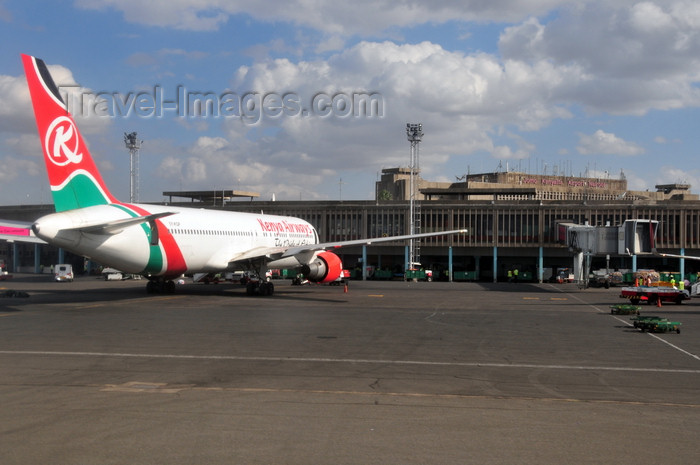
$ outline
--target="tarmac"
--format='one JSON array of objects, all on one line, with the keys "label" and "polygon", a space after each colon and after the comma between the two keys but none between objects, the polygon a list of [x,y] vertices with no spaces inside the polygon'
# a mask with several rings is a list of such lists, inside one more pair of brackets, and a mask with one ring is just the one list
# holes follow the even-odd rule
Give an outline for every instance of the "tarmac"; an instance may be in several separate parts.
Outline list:
[{"label": "tarmac", "polygon": [[622,303],[618,289],[580,289],[574,284],[400,282],[386,281],[350,282],[347,293],[342,286],[294,286],[279,279],[273,297],[249,297],[239,284],[180,284],[175,295],[146,294],[144,281],[106,281],[84,276],[71,283],[55,283],[46,275],[19,275],[0,283],[0,296],[11,290],[27,292],[28,297],[0,297],[0,463],[69,465],[138,464],[403,464],[697,464],[700,457],[700,298],[662,308],[642,306],[642,312],[682,322],[682,333],[645,334],[632,327],[629,315],[611,315],[609,305]]}]

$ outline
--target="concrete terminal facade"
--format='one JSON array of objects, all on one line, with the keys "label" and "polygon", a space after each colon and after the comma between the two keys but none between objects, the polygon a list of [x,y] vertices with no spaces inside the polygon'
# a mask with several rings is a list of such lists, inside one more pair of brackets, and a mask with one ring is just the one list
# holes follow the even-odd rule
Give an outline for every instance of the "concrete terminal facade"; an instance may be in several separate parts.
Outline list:
[{"label": "concrete terminal facade", "polygon": [[[425,267],[431,267],[438,276],[450,278],[445,272],[471,272],[476,279],[491,281],[504,279],[509,269],[517,268],[535,281],[541,278],[541,269],[573,267],[573,253],[558,240],[557,226],[560,222],[596,225],[619,225],[628,219],[648,219],[660,222],[656,247],[665,252],[700,256],[700,199],[689,191],[690,186],[681,184],[657,186],[657,191],[628,191],[625,180],[536,175],[512,172],[468,175],[462,183],[418,183],[420,194],[420,232],[429,232],[450,229],[468,229],[466,234],[423,239],[420,243],[420,259]],[[406,168],[384,170],[377,186],[377,199],[373,201],[251,201],[235,201],[214,205],[203,202],[184,202],[177,205],[296,216],[307,220],[317,228],[321,241],[326,242],[406,234],[409,229],[409,212],[406,194]],[[346,269],[362,269],[363,262],[376,269],[403,270],[407,259],[407,243],[398,242],[366,247],[349,247],[338,250]],[[58,262],[60,252],[51,247],[0,243],[0,260],[4,260],[10,270],[32,270]],[[609,261],[611,269],[652,268],[686,273],[700,271],[700,262],[647,256],[612,256]],[[53,206],[0,206],[0,218],[30,222],[53,211]],[[592,269],[606,267],[606,257],[593,257]],[[64,259],[80,267],[80,258],[70,256]]]}]

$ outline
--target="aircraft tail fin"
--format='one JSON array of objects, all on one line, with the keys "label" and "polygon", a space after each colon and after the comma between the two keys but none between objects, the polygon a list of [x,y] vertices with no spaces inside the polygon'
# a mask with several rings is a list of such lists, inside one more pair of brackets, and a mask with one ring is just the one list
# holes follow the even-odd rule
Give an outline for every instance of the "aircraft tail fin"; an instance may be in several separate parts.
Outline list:
[{"label": "aircraft tail fin", "polygon": [[31,97],[44,158],[56,211],[62,211],[117,202],[108,190],[66,105],[43,60],[23,54],[22,59]]}]

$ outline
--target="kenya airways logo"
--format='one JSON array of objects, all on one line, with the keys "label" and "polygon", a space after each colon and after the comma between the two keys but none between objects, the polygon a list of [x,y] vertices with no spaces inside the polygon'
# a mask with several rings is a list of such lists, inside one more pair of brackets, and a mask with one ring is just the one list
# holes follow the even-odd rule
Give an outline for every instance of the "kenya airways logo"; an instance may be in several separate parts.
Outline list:
[{"label": "kenya airways logo", "polygon": [[77,164],[81,162],[83,157],[82,153],[78,153],[79,149],[79,135],[74,123],[71,119],[65,116],[60,116],[51,123],[46,133],[44,143],[45,152],[51,162],[59,166],[64,166],[70,163]]}]

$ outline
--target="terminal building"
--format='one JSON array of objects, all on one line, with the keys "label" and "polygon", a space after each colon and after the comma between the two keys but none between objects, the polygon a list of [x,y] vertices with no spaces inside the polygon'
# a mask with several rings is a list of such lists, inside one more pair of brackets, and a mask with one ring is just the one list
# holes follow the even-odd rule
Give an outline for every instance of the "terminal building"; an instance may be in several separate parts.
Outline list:
[{"label": "terminal building", "polygon": [[[513,171],[467,174],[456,182],[429,182],[417,176],[414,214],[416,233],[465,228],[466,234],[426,238],[416,244],[416,261],[433,270],[435,278],[495,281],[505,279],[509,270],[518,269],[522,280],[548,279],[547,270],[573,268],[573,254],[558,235],[558,225],[564,223],[597,226],[617,226],[632,218],[659,221],[656,246],[659,251],[676,254],[700,256],[700,199],[687,184],[657,185],[655,191],[630,191],[623,173],[616,179],[533,174]],[[376,199],[371,201],[259,201],[256,193],[242,192],[240,200],[234,191],[167,192],[171,204],[177,205],[296,216],[305,219],[315,226],[322,242],[326,242],[408,234],[411,222],[409,203],[410,170],[406,168],[385,169],[376,185]],[[387,270],[398,273],[405,269],[408,261],[408,245],[404,240],[385,244],[337,249],[346,269],[360,271],[356,276],[371,277],[374,270]],[[84,260],[48,246],[0,242],[0,258],[10,270],[32,272],[59,262],[70,262],[80,271]],[[593,256],[591,268],[630,269],[652,269],[690,274],[700,271],[700,261],[664,258],[653,255],[633,256],[622,254],[605,257]],[[53,205],[0,206],[0,218],[30,222],[53,211]]]}]

